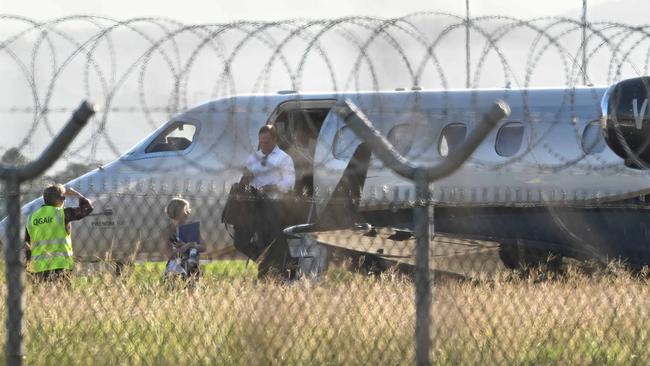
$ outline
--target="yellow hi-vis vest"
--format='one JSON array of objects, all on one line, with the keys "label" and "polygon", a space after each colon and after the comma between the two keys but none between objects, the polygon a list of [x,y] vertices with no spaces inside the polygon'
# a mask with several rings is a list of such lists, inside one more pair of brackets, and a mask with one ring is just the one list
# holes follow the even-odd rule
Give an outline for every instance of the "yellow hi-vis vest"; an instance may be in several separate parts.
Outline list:
[{"label": "yellow hi-vis vest", "polygon": [[58,208],[53,206],[45,205],[40,208],[30,216],[26,226],[30,237],[31,245],[31,271],[35,273],[51,270],[60,269],[72,269],[74,266],[71,236],[66,231],[65,226],[65,216],[63,208]]}]

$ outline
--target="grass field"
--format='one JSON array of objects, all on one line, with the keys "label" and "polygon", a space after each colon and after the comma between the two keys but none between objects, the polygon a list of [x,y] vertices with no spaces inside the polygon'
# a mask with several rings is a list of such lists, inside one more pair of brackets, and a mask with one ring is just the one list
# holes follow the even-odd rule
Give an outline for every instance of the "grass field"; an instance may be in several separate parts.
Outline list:
[{"label": "grass field", "polygon": [[[239,261],[210,263],[202,268],[204,276],[195,290],[170,289],[160,282],[163,263],[138,264],[120,278],[106,272],[76,277],[69,288],[52,285],[26,286],[25,349],[27,364],[198,364],[257,365],[276,364],[414,364],[414,286],[409,279],[390,273],[378,279],[365,277],[334,269],[321,282],[301,281],[289,284],[257,281],[255,266]],[[636,278],[624,271],[613,269],[587,276],[573,270],[559,279],[538,281],[538,276],[523,278],[505,272],[491,280],[439,283],[435,285],[433,311],[434,357],[436,364],[649,364],[650,358],[650,295],[648,280]]]}]

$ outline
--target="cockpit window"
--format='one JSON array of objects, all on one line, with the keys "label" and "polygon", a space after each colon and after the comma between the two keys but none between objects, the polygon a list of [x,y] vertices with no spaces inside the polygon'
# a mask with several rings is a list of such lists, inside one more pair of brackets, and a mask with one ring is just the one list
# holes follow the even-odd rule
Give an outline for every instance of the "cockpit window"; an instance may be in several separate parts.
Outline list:
[{"label": "cockpit window", "polygon": [[585,128],[582,135],[582,148],[585,154],[591,154],[600,153],[605,150],[605,142],[601,133],[600,125],[600,121],[591,121]]},{"label": "cockpit window", "polygon": [[166,129],[153,140],[145,150],[145,153],[176,151],[182,151],[188,148],[192,143],[195,136],[196,128],[194,125],[182,122],[178,122],[171,125],[170,127]]},{"label": "cockpit window", "polygon": [[447,157],[451,153],[457,150],[461,146],[465,139],[467,128],[465,124],[459,123],[454,123],[445,127],[442,131],[438,147],[439,153],[442,157]]}]

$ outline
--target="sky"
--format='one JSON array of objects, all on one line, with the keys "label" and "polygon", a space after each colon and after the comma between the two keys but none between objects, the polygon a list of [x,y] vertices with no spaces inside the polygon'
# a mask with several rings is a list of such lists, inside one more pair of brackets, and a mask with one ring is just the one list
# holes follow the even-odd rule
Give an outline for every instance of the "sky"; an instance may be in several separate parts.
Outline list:
[{"label": "sky", "polygon": [[[19,16],[39,21],[46,21],[73,15],[96,15],[121,20],[143,17],[159,17],[172,19],[186,24],[217,23],[230,23],[238,20],[261,21],[278,21],[290,19],[317,19],[353,16],[368,16],[384,18],[400,17],[417,12],[436,11],[464,16],[466,1],[462,0],[278,0],[269,1],[249,0],[234,0],[228,1],[202,0],[165,1],[157,0],[0,0],[0,16],[5,15]],[[470,0],[470,13],[472,17],[496,15],[525,19],[544,17],[563,16],[577,19],[581,16],[582,0]],[[650,12],[650,0],[588,0],[588,20],[592,22],[602,21],[617,22],[635,25],[647,24],[647,16]],[[16,91],[29,92],[18,64],[6,53],[0,53],[0,73],[8,74],[4,85],[0,85],[0,111],[16,106],[22,107],[27,99]],[[80,90],[75,72],[77,65],[72,64],[61,76],[50,103],[54,107],[72,105],[68,100],[61,101],[56,98],[66,98],[77,101]],[[5,114],[0,117],[12,133],[0,137],[0,152],[13,145],[29,132],[31,114]],[[162,102],[167,100],[167,89],[155,82],[172,79],[152,75],[145,83],[147,96],[155,99],[160,93]],[[30,64],[34,37],[25,37],[16,42],[14,47],[25,66]],[[142,118],[143,126],[129,139],[121,139],[118,151],[123,152],[153,128]],[[132,96],[138,91],[133,85],[135,78],[119,90],[124,93],[116,96],[118,101],[126,99],[125,105],[138,100]],[[135,122],[115,113],[109,121],[108,135],[112,136],[111,128],[119,132],[126,123],[130,126]],[[37,56],[38,65],[46,74],[50,58],[43,46]],[[212,87],[201,89],[200,85],[189,84],[190,96],[198,100],[202,98],[201,91],[211,91]],[[52,132],[42,127],[34,133],[34,139],[43,142],[49,141]],[[515,38],[510,47],[511,53],[525,52],[528,46]],[[31,157],[41,151],[40,143],[31,143],[24,152]],[[98,149],[112,159],[117,153],[101,144]],[[120,51],[118,60],[121,66],[129,63],[125,59],[129,51]],[[60,49],[57,62],[62,62],[67,49]],[[65,113],[51,118],[56,121],[64,121]],[[381,84],[390,88],[404,85],[396,83]],[[544,76],[543,67],[539,67],[535,76]],[[3,25],[8,35],[13,31],[6,29],[11,22],[5,21]],[[460,63],[456,67],[463,73],[464,69]],[[458,44],[453,41],[450,47],[455,49]],[[484,77],[489,77],[491,73],[483,72]],[[133,49],[141,50],[134,43]],[[201,71],[202,65],[194,68]],[[549,62],[548,57],[541,62]],[[385,67],[393,67],[389,62]],[[496,84],[500,87],[504,84],[500,82]],[[396,73],[395,78],[403,77]],[[317,78],[311,73],[311,79]]]},{"label": "sky", "polygon": [[[54,0],[50,1],[34,0],[0,0],[0,13],[27,16],[34,19],[45,20],[75,14],[100,15],[120,19],[124,19],[142,16],[156,16],[172,18],[187,23],[221,23],[244,19],[249,20],[278,20],[296,18],[333,18],[354,15],[364,15],[382,17],[396,17],[419,11],[428,10],[464,14],[466,8],[464,0],[323,0],[277,0],[271,1],[249,0],[224,1],[210,0],[159,1],[153,0],[99,0]],[[488,15],[502,15],[523,18],[566,15],[577,16],[582,6],[582,0],[546,0],[542,1],[520,0],[470,0],[470,11],[473,16]],[[588,0],[588,4],[593,16],[600,18],[604,16],[621,21],[644,23],[647,12],[639,9],[650,9],[648,0]]]}]

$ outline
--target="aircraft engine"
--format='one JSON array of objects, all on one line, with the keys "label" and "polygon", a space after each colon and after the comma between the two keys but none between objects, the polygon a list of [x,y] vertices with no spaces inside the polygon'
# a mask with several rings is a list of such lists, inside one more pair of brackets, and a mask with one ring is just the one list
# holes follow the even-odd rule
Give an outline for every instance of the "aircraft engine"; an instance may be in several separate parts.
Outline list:
[{"label": "aircraft engine", "polygon": [[608,145],[616,154],[625,160],[626,166],[641,169],[650,169],[650,107],[649,103],[650,89],[650,77],[639,77],[622,81],[610,86],[602,98],[601,107],[602,111],[601,124],[603,134]]}]

